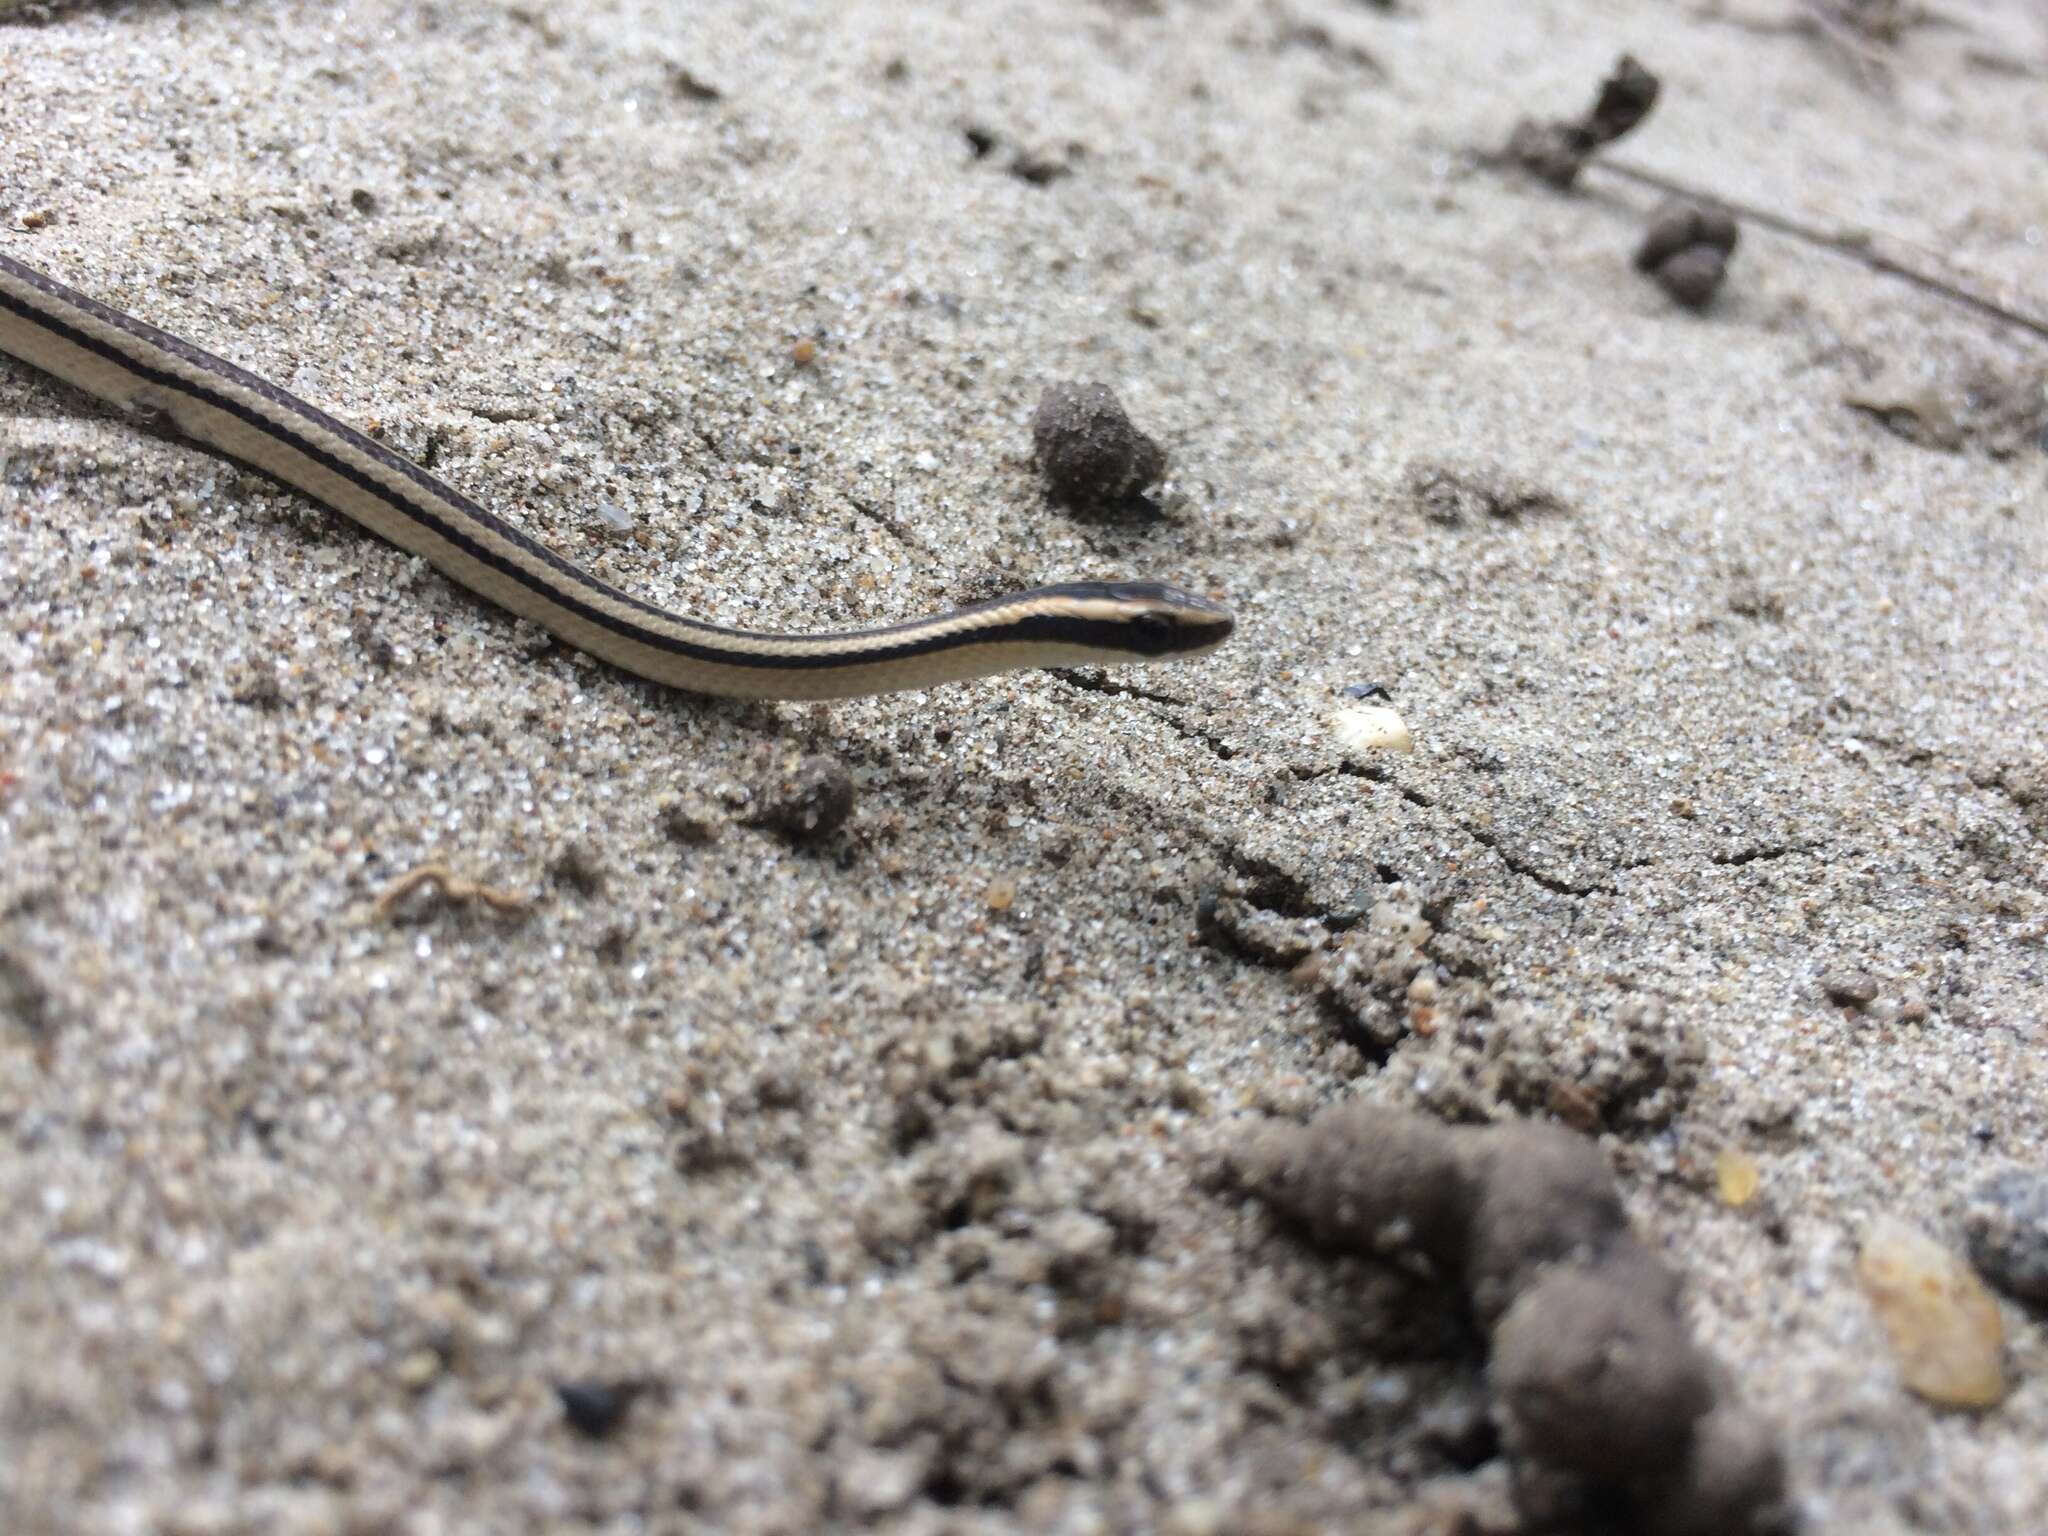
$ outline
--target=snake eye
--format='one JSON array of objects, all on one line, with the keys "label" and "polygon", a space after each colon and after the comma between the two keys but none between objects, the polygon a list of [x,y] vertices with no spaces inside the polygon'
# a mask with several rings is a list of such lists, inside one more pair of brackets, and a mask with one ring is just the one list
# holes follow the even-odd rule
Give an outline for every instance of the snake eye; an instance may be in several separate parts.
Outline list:
[{"label": "snake eye", "polygon": [[1172,646],[1175,636],[1175,626],[1165,615],[1155,612],[1145,612],[1134,616],[1129,623],[1131,647],[1143,655],[1154,656],[1165,654]]}]

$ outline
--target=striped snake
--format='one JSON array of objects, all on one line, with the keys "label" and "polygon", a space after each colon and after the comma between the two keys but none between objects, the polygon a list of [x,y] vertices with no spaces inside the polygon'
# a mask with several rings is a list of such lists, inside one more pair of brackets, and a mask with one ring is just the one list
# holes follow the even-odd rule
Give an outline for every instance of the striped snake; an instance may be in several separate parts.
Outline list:
[{"label": "striped snake", "polygon": [[413,462],[267,380],[0,253],[0,350],[119,407],[165,415],[183,434],[267,473],[422,559],[464,587],[613,665],[652,681],[696,693],[772,699],[824,699],[884,693],[1028,668],[1183,658],[1207,653],[1229,637],[1234,621],[1228,609],[1203,597],[1150,581],[1052,585],[881,628],[783,636],[715,625],[633,598],[539,543]]}]

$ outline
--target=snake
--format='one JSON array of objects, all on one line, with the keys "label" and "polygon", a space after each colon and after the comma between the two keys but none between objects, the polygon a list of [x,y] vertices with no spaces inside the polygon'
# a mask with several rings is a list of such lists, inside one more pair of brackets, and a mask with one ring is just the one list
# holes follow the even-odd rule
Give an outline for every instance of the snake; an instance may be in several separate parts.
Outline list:
[{"label": "snake", "polygon": [[874,628],[787,634],[721,626],[636,598],[547,547],[405,456],[256,374],[0,252],[0,350],[126,412],[136,413],[301,492],[437,569],[463,588],[630,674],[690,693],[753,699],[820,700],[916,690],[1018,670],[1193,658],[1212,651],[1230,636],[1235,620],[1227,605],[1169,584],[1150,581],[1065,582]]}]

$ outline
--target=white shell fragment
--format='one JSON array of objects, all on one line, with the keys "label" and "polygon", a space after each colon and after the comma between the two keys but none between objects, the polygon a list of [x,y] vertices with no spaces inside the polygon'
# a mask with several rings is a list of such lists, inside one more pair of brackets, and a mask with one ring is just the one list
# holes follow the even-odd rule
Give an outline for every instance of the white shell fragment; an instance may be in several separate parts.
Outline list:
[{"label": "white shell fragment", "polygon": [[1402,716],[1393,708],[1377,705],[1348,705],[1336,710],[1331,719],[1331,727],[1342,749],[1359,751],[1380,750],[1409,754],[1414,751],[1413,739]]}]

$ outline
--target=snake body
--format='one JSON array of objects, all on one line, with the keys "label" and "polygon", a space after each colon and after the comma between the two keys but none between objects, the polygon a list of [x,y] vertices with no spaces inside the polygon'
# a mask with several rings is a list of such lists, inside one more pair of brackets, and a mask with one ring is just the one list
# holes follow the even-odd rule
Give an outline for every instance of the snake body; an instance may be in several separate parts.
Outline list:
[{"label": "snake body", "polygon": [[1151,581],[1052,585],[884,627],[834,633],[772,634],[714,625],[635,598],[552,551],[409,459],[274,384],[181,338],[93,299],[36,269],[0,253],[0,350],[119,407],[164,415],[185,435],[268,474],[423,559],[462,586],[627,672],[686,691],[735,697],[825,699],[916,689],[1018,669],[1190,657],[1212,650],[1231,635],[1230,610],[1204,597]]}]

